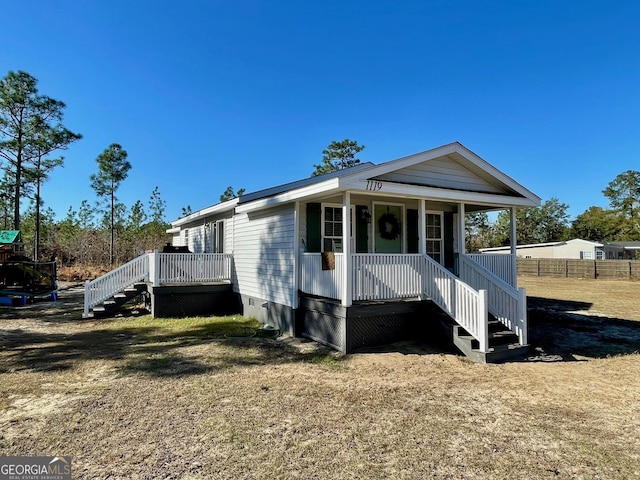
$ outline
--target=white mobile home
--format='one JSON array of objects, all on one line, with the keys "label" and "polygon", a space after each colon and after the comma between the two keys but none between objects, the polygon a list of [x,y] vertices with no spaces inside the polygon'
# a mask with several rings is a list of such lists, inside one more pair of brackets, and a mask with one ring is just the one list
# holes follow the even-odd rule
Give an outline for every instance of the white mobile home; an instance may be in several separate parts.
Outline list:
[{"label": "white mobile home", "polygon": [[[193,255],[230,255],[229,283],[237,296],[242,312],[291,334],[315,339],[344,351],[395,339],[419,323],[429,322],[426,305],[436,305],[455,322],[459,348],[468,339],[468,347],[485,355],[500,349],[492,347],[489,323],[495,320],[513,333],[519,345],[527,345],[526,312],[523,291],[517,289],[515,263],[515,209],[540,205],[540,198],[457,142],[378,165],[366,163],[347,169],[259,191],[204,209],[171,223],[174,243],[188,247]],[[464,219],[466,213],[510,209],[512,225],[511,255],[466,255]]]}]

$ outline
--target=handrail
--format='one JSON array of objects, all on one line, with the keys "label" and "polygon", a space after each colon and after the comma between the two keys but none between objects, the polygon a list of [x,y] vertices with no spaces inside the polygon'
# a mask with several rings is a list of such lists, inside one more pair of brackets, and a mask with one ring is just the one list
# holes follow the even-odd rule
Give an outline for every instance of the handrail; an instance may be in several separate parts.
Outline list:
[{"label": "handrail", "polygon": [[85,282],[84,305],[83,318],[88,318],[90,309],[124,289],[148,277],[149,273],[149,253],[144,254],[93,280]]},{"label": "handrail", "polygon": [[488,352],[488,337],[487,291],[483,289],[475,289],[461,280],[428,255],[423,255],[428,274],[423,276],[424,294],[435,303],[479,342],[479,351]]},{"label": "handrail", "polygon": [[489,292],[488,305],[489,312],[495,316],[502,324],[518,335],[520,344],[526,345],[528,341],[527,332],[526,296],[525,289],[516,289],[469,256],[461,254],[461,261],[460,276],[462,280],[477,289],[485,289]]},{"label": "handrail", "polygon": [[469,259],[473,260],[499,278],[503,280],[513,288],[517,288],[516,265],[516,257],[512,255],[498,254],[489,254],[485,253],[481,254],[470,254],[468,253],[463,255]]}]

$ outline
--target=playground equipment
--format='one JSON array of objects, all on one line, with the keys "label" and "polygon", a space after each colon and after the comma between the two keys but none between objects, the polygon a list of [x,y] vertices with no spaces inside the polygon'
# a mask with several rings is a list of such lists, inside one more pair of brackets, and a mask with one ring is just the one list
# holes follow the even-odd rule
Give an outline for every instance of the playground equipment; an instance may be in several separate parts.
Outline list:
[{"label": "playground equipment", "polygon": [[24,256],[13,256],[6,259],[0,266],[0,304],[10,305],[13,304],[12,297],[19,297],[22,304],[25,304],[28,298],[32,298],[40,296],[49,296],[51,300],[56,300],[57,294],[57,271],[55,261],[45,262],[35,262]]}]

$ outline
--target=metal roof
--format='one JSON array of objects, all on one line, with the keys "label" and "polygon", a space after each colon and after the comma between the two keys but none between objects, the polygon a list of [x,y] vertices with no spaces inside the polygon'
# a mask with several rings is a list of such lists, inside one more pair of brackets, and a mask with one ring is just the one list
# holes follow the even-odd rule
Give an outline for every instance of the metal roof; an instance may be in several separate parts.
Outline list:
[{"label": "metal roof", "polygon": [[353,173],[372,167],[374,164],[370,162],[364,162],[348,168],[319,175],[261,190],[240,196],[239,200],[239,204],[242,204],[266,197],[277,195],[281,193],[303,187],[312,185],[323,182],[327,180]]}]

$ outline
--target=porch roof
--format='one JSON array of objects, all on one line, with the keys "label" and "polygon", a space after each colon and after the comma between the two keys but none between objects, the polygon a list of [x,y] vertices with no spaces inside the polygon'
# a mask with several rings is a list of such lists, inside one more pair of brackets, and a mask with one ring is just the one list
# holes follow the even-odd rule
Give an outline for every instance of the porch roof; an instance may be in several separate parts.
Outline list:
[{"label": "porch roof", "polygon": [[289,202],[331,193],[346,191],[400,197],[426,198],[443,201],[472,203],[485,206],[489,209],[500,207],[534,207],[540,205],[541,199],[458,142],[454,142],[437,148],[377,165],[366,163],[354,167],[241,196],[235,211],[244,212],[263,209]]}]

